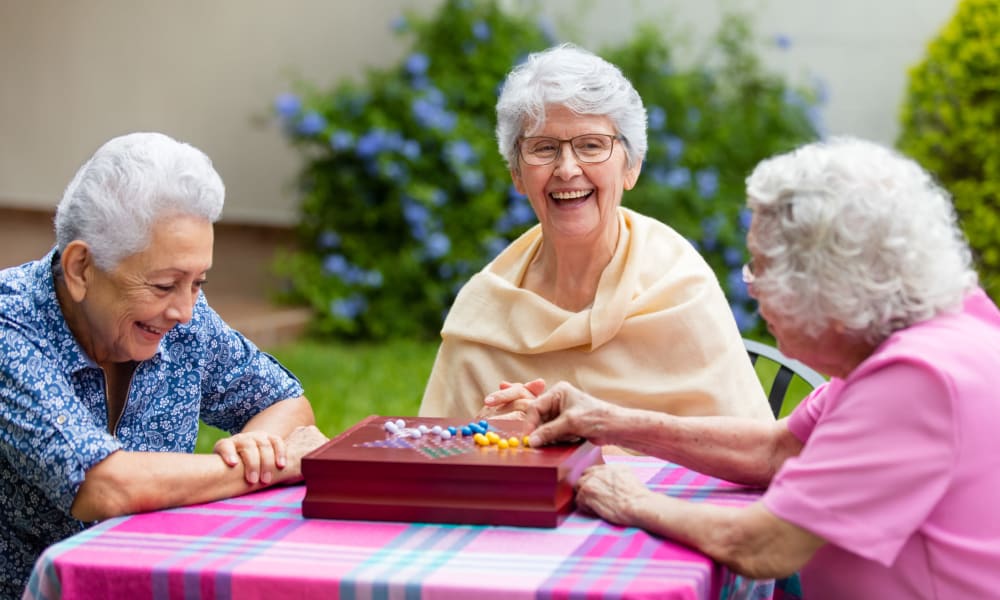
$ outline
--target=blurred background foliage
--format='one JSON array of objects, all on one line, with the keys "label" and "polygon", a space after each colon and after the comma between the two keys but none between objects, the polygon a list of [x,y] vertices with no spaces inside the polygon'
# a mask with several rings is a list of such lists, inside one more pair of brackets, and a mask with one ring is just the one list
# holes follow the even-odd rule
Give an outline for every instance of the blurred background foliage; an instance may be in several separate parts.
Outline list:
[{"label": "blurred background foliage", "polygon": [[902,109],[902,127],[898,145],[902,152],[912,157],[937,176],[942,185],[952,193],[961,224],[975,253],[983,287],[995,300],[1000,298],[1000,0],[962,0],[953,17],[929,44],[925,58],[910,71],[908,88]]},{"label": "blurred background foliage", "polygon": [[[302,198],[298,250],[279,257],[278,269],[290,282],[287,300],[307,303],[315,310],[313,333],[351,339],[436,338],[447,310],[462,284],[518,235],[537,222],[527,200],[514,190],[494,137],[496,97],[506,73],[530,53],[561,42],[549,23],[529,12],[508,12],[493,0],[448,0],[430,17],[407,14],[392,25],[395,31],[411,41],[410,50],[394,68],[368,71],[361,81],[344,81],[325,91],[301,81],[275,101],[275,113],[288,138],[301,152],[304,164],[299,181]],[[687,52],[695,58],[680,65],[670,39],[654,26],[642,28],[622,44],[608,48],[590,48],[621,67],[642,95],[649,114],[649,151],[637,187],[624,196],[624,204],[670,224],[695,245],[717,272],[744,335],[760,334],[761,327],[740,276],[748,215],[743,210],[744,178],[760,159],[818,137],[820,90],[793,85],[763,68],[757,56],[764,43],[754,38],[747,16],[727,15],[707,48]],[[785,48],[788,40],[767,41]]]}]

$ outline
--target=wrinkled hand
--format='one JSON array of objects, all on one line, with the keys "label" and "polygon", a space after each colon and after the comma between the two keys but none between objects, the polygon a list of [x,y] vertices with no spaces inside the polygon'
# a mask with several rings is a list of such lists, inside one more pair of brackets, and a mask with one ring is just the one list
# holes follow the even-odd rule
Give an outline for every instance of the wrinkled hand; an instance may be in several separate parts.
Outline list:
[{"label": "wrinkled hand", "polygon": [[267,485],[274,480],[278,472],[285,467],[287,462],[285,441],[279,435],[258,431],[240,432],[216,442],[212,450],[220,456],[227,465],[233,468],[242,462],[244,469],[246,482],[252,485],[259,483]]},{"label": "wrinkled hand", "polygon": [[322,433],[316,426],[299,426],[284,439],[287,450],[287,466],[281,471],[279,483],[293,483],[302,480],[301,461],[304,456],[327,442],[329,438]]},{"label": "wrinkled hand", "polygon": [[598,516],[609,522],[626,526],[635,525],[637,520],[635,507],[642,499],[652,493],[636,476],[633,470],[626,465],[614,464],[605,464],[591,467],[584,471],[576,485],[577,490],[576,499],[577,506]]},{"label": "wrinkled hand", "polygon": [[477,412],[476,419],[502,418],[509,419],[524,419],[526,410],[539,394],[543,393],[545,389],[545,381],[541,379],[537,379],[524,383],[513,383],[504,381],[499,385],[499,390],[486,396],[484,400],[484,406]]},{"label": "wrinkled hand", "polygon": [[611,422],[618,407],[593,397],[565,382],[560,382],[543,393],[525,409],[525,420],[536,427],[530,435],[530,445],[536,446],[583,437],[597,445],[603,445],[615,442],[607,438],[607,424]]}]

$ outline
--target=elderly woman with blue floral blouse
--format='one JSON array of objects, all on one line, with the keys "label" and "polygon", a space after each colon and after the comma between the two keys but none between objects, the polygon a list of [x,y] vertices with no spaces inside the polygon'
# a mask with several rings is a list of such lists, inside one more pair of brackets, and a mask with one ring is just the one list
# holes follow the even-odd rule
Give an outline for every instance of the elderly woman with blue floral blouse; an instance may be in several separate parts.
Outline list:
[{"label": "elderly woman with blue floral blouse", "polygon": [[[207,304],[201,288],[212,265],[213,225],[223,210],[224,186],[207,155],[161,134],[139,133],[111,139],[76,173],[55,213],[57,246],[40,260],[0,272],[0,597],[19,597],[36,556],[48,545],[81,530],[86,524],[114,516],[224,498],[300,478],[300,457],[327,439],[315,428],[313,412],[297,379],[224,322]],[[214,455],[193,454],[200,419],[233,434],[217,443]]]}]

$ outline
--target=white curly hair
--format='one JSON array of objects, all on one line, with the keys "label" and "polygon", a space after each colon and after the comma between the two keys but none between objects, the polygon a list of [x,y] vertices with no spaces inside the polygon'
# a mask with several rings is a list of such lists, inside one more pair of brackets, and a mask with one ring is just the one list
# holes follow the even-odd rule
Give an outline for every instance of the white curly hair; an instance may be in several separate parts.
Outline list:
[{"label": "white curly hair", "polygon": [[571,44],[563,44],[541,52],[531,54],[526,61],[513,69],[506,78],[496,106],[497,118],[496,135],[500,152],[511,170],[518,170],[517,143],[528,128],[537,129],[544,125],[546,107],[550,105],[563,106],[580,115],[605,115],[611,119],[618,134],[622,137],[629,168],[643,160],[648,146],[646,129],[647,115],[639,94],[619,68],[593,53]]},{"label": "white curly hair", "polygon": [[767,265],[754,280],[754,292],[760,301],[812,337],[835,322],[876,345],[896,331],[959,306],[966,293],[978,284],[969,247],[958,225],[950,197],[916,162],[878,144],[843,136],[809,144],[794,151],[762,161],[747,179],[747,203],[752,212],[755,249]]},{"label": "white curly hair", "polygon": [[160,133],[133,133],[114,138],[102,145],[78,171],[66,189],[56,211],[55,222],[57,247],[61,253],[71,241],[79,239],[87,243],[99,269],[110,272],[122,259],[145,249],[149,244],[152,226],[161,217],[180,214],[197,216],[213,223],[219,219],[223,208],[225,192],[223,183],[208,157],[197,148]]}]

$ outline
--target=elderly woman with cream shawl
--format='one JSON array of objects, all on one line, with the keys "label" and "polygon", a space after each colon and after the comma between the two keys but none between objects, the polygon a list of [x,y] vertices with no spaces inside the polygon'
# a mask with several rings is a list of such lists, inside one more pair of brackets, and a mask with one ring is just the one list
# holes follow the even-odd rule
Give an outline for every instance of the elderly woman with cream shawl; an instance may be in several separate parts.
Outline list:
[{"label": "elderly woman with cream shawl", "polygon": [[645,109],[637,92],[618,68],[590,52],[565,44],[534,55],[508,75],[497,105],[499,150],[507,161],[516,189],[527,196],[540,223],[516,240],[462,288],[443,326],[442,341],[420,408],[420,416],[479,417],[522,415],[527,402],[544,389],[544,381],[568,381],[591,394],[628,407],[651,409],[679,415],[731,415],[773,419],[762,390],[750,363],[727,302],[712,270],[686,239],[666,225],[621,206],[623,192],[635,186],[647,146]]}]

